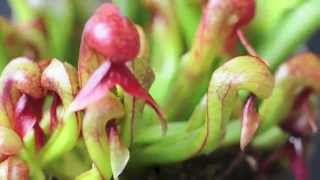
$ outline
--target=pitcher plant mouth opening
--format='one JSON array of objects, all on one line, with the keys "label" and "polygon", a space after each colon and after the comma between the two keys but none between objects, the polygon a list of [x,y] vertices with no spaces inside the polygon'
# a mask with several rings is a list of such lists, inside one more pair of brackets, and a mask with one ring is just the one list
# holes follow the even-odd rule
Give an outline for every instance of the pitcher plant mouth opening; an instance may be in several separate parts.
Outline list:
[{"label": "pitcher plant mouth opening", "polygon": [[[307,50],[297,53],[298,47],[305,47],[306,42],[315,31],[319,30],[320,0],[271,1],[239,0],[158,0],[130,1],[114,0],[110,3],[102,3],[96,0],[79,2],[68,0],[35,2],[8,0],[12,14],[12,19],[0,18],[0,179],[42,180],[47,179],[107,180],[132,178],[149,179],[149,167],[157,167],[156,179],[180,179],[173,174],[183,174],[197,179],[238,178],[235,169],[239,169],[245,179],[270,178],[274,173],[279,174],[285,169],[289,169],[297,180],[308,180],[312,175],[306,162],[312,143],[311,139],[318,131],[316,118],[317,106],[316,96],[320,94],[320,56]],[[210,170],[210,176],[203,172]]]}]

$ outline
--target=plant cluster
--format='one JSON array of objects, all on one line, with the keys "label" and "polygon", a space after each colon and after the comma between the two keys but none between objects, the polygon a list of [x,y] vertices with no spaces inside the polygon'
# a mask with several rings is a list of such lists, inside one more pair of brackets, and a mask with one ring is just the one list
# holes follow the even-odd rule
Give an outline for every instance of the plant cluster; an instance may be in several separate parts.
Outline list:
[{"label": "plant cluster", "polygon": [[217,150],[240,146],[239,151],[254,150],[264,152],[271,157],[255,158],[255,168],[262,172],[268,172],[272,162],[286,160],[297,180],[308,180],[308,172],[304,159],[310,135],[317,132],[314,95],[320,94],[320,57],[310,52],[295,53],[296,49],[308,39],[312,33],[320,27],[320,0],[295,0],[291,1],[261,0],[145,0],[114,0],[114,4],[95,1],[62,0],[56,1],[45,0],[37,2],[10,0],[14,23],[0,17],[0,151],[0,179],[28,179],[41,180],[52,177],[60,179],[118,179],[124,170],[133,171],[150,166],[177,163],[199,156],[214,156]]}]

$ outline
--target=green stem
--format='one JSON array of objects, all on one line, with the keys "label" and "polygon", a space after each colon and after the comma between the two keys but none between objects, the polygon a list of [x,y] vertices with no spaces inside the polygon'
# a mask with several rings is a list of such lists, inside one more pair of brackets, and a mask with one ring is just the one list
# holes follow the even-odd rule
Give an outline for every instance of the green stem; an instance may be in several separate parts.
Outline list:
[{"label": "green stem", "polygon": [[71,45],[70,40],[73,32],[72,32],[74,20],[74,10],[71,4],[71,1],[67,0],[63,0],[58,3],[49,3],[48,6],[44,12],[46,27],[48,32],[49,48],[52,56],[59,59],[63,60],[66,58],[66,54],[68,51],[69,46]]},{"label": "green stem", "polygon": [[188,47],[191,47],[194,36],[201,17],[201,8],[199,4],[197,4],[197,2],[189,0],[175,0],[175,6],[177,14],[178,19],[184,34]]},{"label": "green stem", "polygon": [[[175,76],[180,61],[180,57],[182,53],[183,49],[181,33],[178,25],[178,21],[171,1],[165,0],[160,1],[158,0],[153,0],[150,2],[151,6],[155,6],[158,10],[154,16],[152,23],[151,44],[151,53],[150,60],[155,72],[155,80],[151,87],[150,92],[154,98],[160,105],[160,106],[164,105],[166,97],[168,93],[168,88],[162,88],[165,87],[170,87]],[[146,108],[144,115],[144,121],[140,124],[144,123],[149,124],[150,120],[155,118],[154,114],[151,110]]]},{"label": "green stem", "polygon": [[31,8],[27,1],[28,0],[10,0],[8,1],[13,12],[13,15],[15,19],[19,22],[27,22],[33,19],[35,15],[33,10]]},{"label": "green stem", "polygon": [[1,29],[0,27],[0,74],[8,62],[9,60],[6,53],[5,47],[4,34]]},{"label": "green stem", "polygon": [[143,145],[154,144],[152,143],[158,142],[168,137],[174,136],[178,134],[184,133],[184,132],[186,129],[186,122],[182,121],[183,122],[172,122],[168,124],[168,129],[166,133],[166,135],[164,138],[162,131],[161,126],[157,125],[153,125],[146,128],[142,129],[138,132],[137,133],[134,143],[136,144]]},{"label": "green stem", "polygon": [[157,102],[161,105],[163,104],[167,94],[167,89],[162,87],[169,87],[176,73],[177,69],[183,49],[182,46],[182,41],[181,37],[177,23],[178,21],[171,4],[167,0],[160,3],[162,7],[161,8],[166,10],[165,16],[157,16],[153,20],[153,24],[151,44],[151,55],[150,59],[153,67],[155,71],[155,76],[156,78],[150,90],[151,93]]},{"label": "green stem", "polygon": [[289,135],[283,131],[280,127],[276,126],[274,126],[265,131],[265,132],[258,135],[254,138],[252,142],[252,146],[255,148],[262,149],[267,149],[274,148],[275,146],[283,144],[287,139],[288,139]]},{"label": "green stem", "polygon": [[28,166],[30,169],[30,176],[32,180],[45,180],[45,176],[42,170],[41,170],[39,162],[37,158],[25,148],[20,152],[20,154],[21,158],[27,162]]},{"label": "green stem", "polygon": [[76,116],[75,113],[69,113],[71,114],[67,114],[64,118],[64,123],[62,128],[56,129],[54,133],[50,138],[41,151],[40,156],[41,164],[42,166],[46,166],[51,162],[67,152],[69,152],[75,145],[78,139],[79,129],[78,121]]},{"label": "green stem", "polygon": [[237,144],[239,144],[241,135],[241,121],[239,120],[233,120],[227,124],[225,131],[225,135],[223,139],[222,146],[231,146]]},{"label": "green stem", "polygon": [[[272,148],[278,144],[281,144],[287,140],[288,134],[284,132],[277,126],[275,126],[270,128],[262,133],[256,135],[253,140],[251,145],[255,148],[262,149],[267,149]],[[226,128],[226,133],[223,140],[222,145],[227,147],[232,145],[239,144],[240,140],[241,132],[241,121],[239,120],[234,120],[229,123],[228,124]]]},{"label": "green stem", "polygon": [[[257,46],[257,50],[262,57],[268,60],[271,69],[274,70],[295,50],[304,42],[319,28],[320,24],[319,18],[320,14],[320,9],[319,11],[320,4],[320,0],[310,0],[305,2],[284,20],[280,23],[278,25],[273,31],[268,34],[266,40],[261,44]],[[299,21],[302,21],[300,25],[296,23]]]},{"label": "green stem", "polygon": [[[286,18],[291,13],[289,12],[293,12],[298,8],[306,1],[304,0],[292,0],[288,1],[268,0],[258,0],[260,1],[256,1],[256,13],[254,18],[252,22],[250,23],[249,27],[249,31],[248,35],[254,40],[252,42],[254,46],[265,41],[267,41],[266,36],[268,33],[277,31],[278,29],[277,25],[281,24],[282,26],[282,20]],[[273,4],[277,4],[276,6]]]}]

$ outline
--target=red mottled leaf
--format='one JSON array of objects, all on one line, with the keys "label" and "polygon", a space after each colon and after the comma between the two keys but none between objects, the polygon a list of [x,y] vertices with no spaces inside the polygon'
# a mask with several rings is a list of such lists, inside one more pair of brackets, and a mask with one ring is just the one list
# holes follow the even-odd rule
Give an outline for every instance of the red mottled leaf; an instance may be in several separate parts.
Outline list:
[{"label": "red mottled leaf", "polygon": [[255,104],[255,96],[250,96],[248,99],[246,104],[245,105],[243,114],[242,127],[240,144],[241,150],[245,150],[243,149],[249,144],[253,137],[260,123],[260,119],[259,115],[256,111]]},{"label": "red mottled leaf", "polygon": [[114,87],[115,85],[119,85],[129,94],[135,97],[138,97],[146,101],[146,103],[150,105],[156,112],[160,118],[160,121],[164,132],[166,129],[166,123],[164,119],[164,116],[157,104],[148,92],[142,87],[138,81],[130,71],[125,65],[106,62],[99,67],[94,73],[85,86],[79,93],[70,107],[70,111],[77,111],[83,109],[92,103],[100,99],[106,95],[107,91]]},{"label": "red mottled leaf", "polygon": [[37,150],[43,146],[44,142],[44,133],[41,128],[40,129],[39,123],[42,117],[43,98],[37,99],[29,97],[26,95],[22,95],[19,99],[17,103],[15,111],[14,128],[19,135],[23,138],[30,130],[34,129],[34,132],[36,143]]}]

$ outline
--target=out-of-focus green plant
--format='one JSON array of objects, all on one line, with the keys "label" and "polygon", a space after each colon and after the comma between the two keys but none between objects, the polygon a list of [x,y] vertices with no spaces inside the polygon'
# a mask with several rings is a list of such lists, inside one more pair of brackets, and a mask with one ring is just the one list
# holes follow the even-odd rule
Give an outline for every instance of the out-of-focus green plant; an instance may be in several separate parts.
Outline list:
[{"label": "out-of-focus green plant", "polygon": [[[218,150],[240,145],[240,150],[245,151],[248,147],[254,151],[263,151],[275,160],[288,158],[289,166],[298,180],[308,179],[307,169],[303,160],[303,147],[307,147],[307,142],[301,143],[313,132],[317,131],[314,113],[313,95],[319,95],[320,59],[316,54],[306,52],[295,55],[295,50],[300,46],[319,28],[320,0],[301,1],[244,0],[113,0],[114,5],[106,3],[101,5],[99,1],[62,0],[56,1],[41,1],[9,0],[12,11],[12,22],[0,17],[0,151],[0,179],[31,179],[40,180],[49,178],[86,180],[121,179],[124,172],[150,166],[181,162],[197,156],[215,154]],[[161,120],[159,125],[154,123],[155,118]],[[274,158],[273,152],[281,155]]]}]

